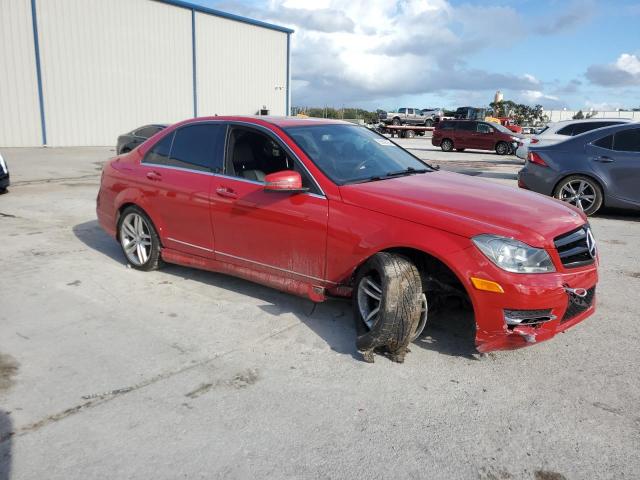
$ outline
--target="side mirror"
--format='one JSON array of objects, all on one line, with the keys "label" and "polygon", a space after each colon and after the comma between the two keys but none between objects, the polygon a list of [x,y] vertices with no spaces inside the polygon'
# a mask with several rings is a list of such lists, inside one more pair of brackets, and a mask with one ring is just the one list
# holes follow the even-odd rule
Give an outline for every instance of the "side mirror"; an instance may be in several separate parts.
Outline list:
[{"label": "side mirror", "polygon": [[297,172],[292,170],[285,170],[277,172],[264,176],[265,183],[264,190],[271,192],[280,192],[299,193],[308,191],[308,188],[303,188],[301,175]]}]

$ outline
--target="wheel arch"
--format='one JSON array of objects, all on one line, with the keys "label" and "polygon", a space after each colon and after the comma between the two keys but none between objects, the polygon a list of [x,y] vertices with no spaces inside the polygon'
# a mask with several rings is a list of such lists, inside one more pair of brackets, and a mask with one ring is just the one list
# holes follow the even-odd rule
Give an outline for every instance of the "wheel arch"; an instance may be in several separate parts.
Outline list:
[{"label": "wheel arch", "polygon": [[446,283],[450,283],[455,287],[465,296],[469,303],[475,311],[472,299],[467,286],[463,281],[460,274],[449,263],[433,252],[418,248],[407,246],[398,245],[385,247],[372,253],[362,260],[354,269],[351,275],[350,282],[352,284],[360,268],[372,257],[376,254],[382,252],[399,254],[408,258],[416,265],[422,276],[428,271],[443,278]]},{"label": "wheel arch", "polygon": [[350,282],[355,290],[356,286],[354,282],[361,267],[367,263],[370,258],[379,253],[389,253],[401,255],[407,258],[416,265],[419,272],[423,287],[426,292],[430,311],[436,312],[452,308],[451,300],[456,298],[454,305],[464,305],[472,311],[472,323],[468,325],[469,333],[473,335],[474,342],[477,342],[477,334],[479,327],[477,321],[475,298],[470,294],[468,286],[461,279],[462,275],[449,265],[450,264],[432,252],[428,252],[420,248],[401,246],[391,246],[379,250],[366,257],[353,271]]},{"label": "wheel arch", "polygon": [[161,246],[163,246],[163,242],[161,233],[161,229],[159,229],[157,224],[154,219],[150,214],[144,207],[137,203],[132,201],[122,203],[117,209],[116,212],[116,239],[120,241],[119,233],[119,228],[118,228],[122,214],[127,208],[131,207],[135,207],[143,212],[147,216],[153,227],[157,232],[159,241]]}]

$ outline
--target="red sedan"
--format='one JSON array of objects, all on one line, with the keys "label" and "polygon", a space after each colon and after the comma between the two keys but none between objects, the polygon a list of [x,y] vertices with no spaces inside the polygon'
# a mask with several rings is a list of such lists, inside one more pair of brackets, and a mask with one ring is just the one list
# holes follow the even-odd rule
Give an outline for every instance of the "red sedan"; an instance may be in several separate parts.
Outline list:
[{"label": "red sedan", "polygon": [[477,349],[481,352],[520,347],[548,339],[594,313],[598,258],[593,235],[584,215],[561,202],[517,189],[435,169],[381,135],[367,129],[339,121],[283,118],[212,117],[188,120],[162,130],[133,151],[110,160],[104,169],[96,206],[100,225],[121,244],[125,257],[134,269],[152,270],[166,262],[231,274],[322,302],[327,296],[352,296],[355,320],[359,330],[358,347],[367,353],[384,334],[388,345],[405,344],[419,335],[427,320],[428,307],[449,296],[462,296],[474,308]]}]

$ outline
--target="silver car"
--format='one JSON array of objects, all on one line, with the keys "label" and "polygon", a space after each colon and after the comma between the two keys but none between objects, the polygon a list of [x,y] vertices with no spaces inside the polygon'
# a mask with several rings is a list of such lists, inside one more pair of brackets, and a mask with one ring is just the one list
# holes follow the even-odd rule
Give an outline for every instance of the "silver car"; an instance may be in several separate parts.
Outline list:
[{"label": "silver car", "polygon": [[619,124],[632,122],[634,120],[623,118],[614,119],[594,118],[589,119],[577,120],[567,120],[551,123],[537,134],[530,138],[525,139],[521,142],[516,150],[516,156],[522,159],[527,159],[529,145],[544,146],[555,144],[564,141],[573,136],[579,135],[595,129]]}]

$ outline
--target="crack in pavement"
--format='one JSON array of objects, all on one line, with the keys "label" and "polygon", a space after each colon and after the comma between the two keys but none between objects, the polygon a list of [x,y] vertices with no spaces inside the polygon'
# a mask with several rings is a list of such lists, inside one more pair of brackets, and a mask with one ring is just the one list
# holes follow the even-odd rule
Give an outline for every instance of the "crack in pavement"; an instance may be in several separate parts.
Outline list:
[{"label": "crack in pavement", "polygon": [[267,340],[275,337],[302,324],[299,320],[297,323],[291,324],[276,331],[262,336],[251,342],[248,342],[238,347],[175,370],[170,371],[159,374],[132,386],[108,392],[98,398],[92,398],[92,399],[41,419],[9,432],[4,433],[0,438],[0,445],[13,437],[22,436],[40,429],[48,425],[55,423],[85,410],[104,404],[129,393],[133,392],[208,364],[218,359],[238,351],[245,347],[255,345]]},{"label": "crack in pavement", "polygon": [[90,174],[86,175],[73,177],[53,178],[47,179],[41,179],[18,181],[12,181],[12,186],[23,186],[35,184],[50,183],[55,183],[69,181],[87,179],[95,178],[99,178],[101,174]]}]

